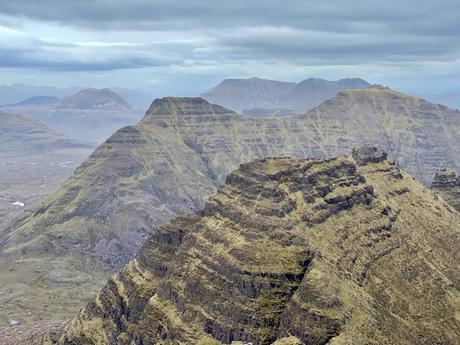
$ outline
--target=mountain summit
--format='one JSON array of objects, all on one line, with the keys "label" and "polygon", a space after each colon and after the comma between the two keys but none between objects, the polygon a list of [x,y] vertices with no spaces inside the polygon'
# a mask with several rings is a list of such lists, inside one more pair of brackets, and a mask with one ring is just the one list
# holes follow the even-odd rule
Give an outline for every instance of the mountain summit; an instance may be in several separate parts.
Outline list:
[{"label": "mountain summit", "polygon": [[460,272],[455,258],[460,244],[460,214],[449,210],[443,202],[386,158],[386,154],[370,146],[354,149],[352,156],[325,160],[281,158],[264,159],[243,165],[227,177],[226,183],[215,196],[211,197],[202,212],[177,218],[151,234],[134,260],[108,282],[96,297],[69,323],[46,337],[44,344],[81,345],[100,344],[232,344],[238,342],[260,345],[277,344],[355,344],[401,344],[457,344],[460,324],[456,315]]},{"label": "mountain summit", "polygon": [[154,100],[154,101],[146,112],[146,116],[151,115],[194,115],[199,114],[203,115],[218,114],[228,114],[233,112],[219,105],[209,103],[201,97],[166,97]]},{"label": "mountain summit", "polygon": [[65,97],[57,103],[56,107],[64,109],[76,109],[99,110],[107,110],[128,111],[133,109],[130,104],[118,94],[107,88],[104,89],[88,89],[82,90],[73,95]]},{"label": "mountain summit", "polygon": [[348,78],[335,81],[329,81],[322,79],[314,78],[310,78],[298,83],[283,82],[256,78],[248,79],[226,79],[216,86],[201,96],[210,102],[220,104],[234,110],[246,113],[262,113],[273,114],[274,112],[285,113],[290,113],[294,110],[298,113],[303,113],[320,104],[327,99],[334,96],[342,90],[347,89],[365,88],[371,85],[360,78]]}]

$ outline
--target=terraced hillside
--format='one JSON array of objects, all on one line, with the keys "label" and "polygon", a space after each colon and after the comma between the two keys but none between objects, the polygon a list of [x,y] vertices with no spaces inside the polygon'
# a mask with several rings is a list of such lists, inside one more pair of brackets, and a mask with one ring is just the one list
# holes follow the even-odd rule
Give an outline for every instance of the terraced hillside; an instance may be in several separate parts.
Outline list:
[{"label": "terraced hillside", "polygon": [[47,318],[64,319],[73,313],[102,285],[109,273],[119,268],[134,256],[151,230],[179,215],[201,209],[207,197],[215,193],[227,175],[242,163],[269,156],[316,157],[324,158],[345,154],[357,145],[374,144],[385,149],[395,161],[423,182],[428,183],[441,165],[459,169],[460,112],[387,89],[371,88],[359,90],[347,90],[302,116],[279,119],[248,119],[218,105],[212,105],[199,98],[165,98],[154,101],[139,125],[121,129],[95,151],[91,156],[60,189],[31,212],[13,220],[0,231],[0,273],[7,277],[0,285],[0,314],[6,319],[33,320]]},{"label": "terraced hillside", "polygon": [[44,344],[81,345],[102,344],[229,344],[235,342],[259,344],[376,344],[457,344],[460,334],[458,315],[460,281],[459,276],[460,214],[452,211],[444,202],[402,170],[381,151],[369,146],[354,150],[352,156],[320,160],[311,159],[271,158],[245,164],[227,177],[226,183],[215,196],[211,197],[202,212],[177,218],[150,234],[139,253],[120,273],[110,279],[98,295],[70,323],[46,336]]}]

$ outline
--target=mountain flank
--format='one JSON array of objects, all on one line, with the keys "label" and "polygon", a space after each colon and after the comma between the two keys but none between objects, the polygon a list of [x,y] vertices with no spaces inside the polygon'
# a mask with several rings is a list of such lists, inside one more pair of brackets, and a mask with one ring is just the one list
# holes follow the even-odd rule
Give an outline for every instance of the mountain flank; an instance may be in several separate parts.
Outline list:
[{"label": "mountain flank", "polygon": [[458,248],[460,244],[460,214],[449,209],[444,202],[402,170],[381,151],[371,146],[354,149],[352,156],[324,160],[283,158],[269,158],[245,164],[226,178],[226,183],[217,194],[210,198],[202,212],[177,218],[150,234],[137,256],[118,274],[109,280],[97,296],[69,323],[45,337],[43,344],[119,344],[228,344],[237,342],[259,344],[386,344],[457,344],[460,334],[460,323],[458,319],[459,287]]},{"label": "mountain flank", "polygon": [[[56,319],[65,319],[94,294],[111,272],[119,269],[134,257],[148,234],[175,217],[202,209],[205,199],[214,194],[229,173],[242,164],[258,159],[277,156],[329,158],[346,154],[356,145],[373,144],[384,148],[395,161],[418,179],[428,185],[440,166],[448,166],[452,169],[460,169],[460,112],[384,88],[345,90],[316,108],[300,116],[284,118],[251,119],[218,105],[211,104],[200,98],[185,98],[169,97],[155,100],[141,121],[135,126],[128,126],[116,132],[89,157],[63,186],[34,209],[12,220],[0,229],[0,274],[8,275],[9,281],[0,281],[0,292],[15,290],[13,297],[6,299],[4,294],[0,293],[0,313],[13,319],[38,320],[49,315]],[[37,309],[37,300],[48,307]],[[19,301],[23,307],[17,308]]]},{"label": "mountain flank", "polygon": [[32,208],[41,198],[52,193],[61,183],[67,179],[78,165],[89,156],[92,146],[84,142],[70,139],[56,132],[33,118],[18,114],[0,111],[0,174],[1,178],[0,187],[2,193],[0,197],[0,224],[12,215],[21,213],[26,209]]}]

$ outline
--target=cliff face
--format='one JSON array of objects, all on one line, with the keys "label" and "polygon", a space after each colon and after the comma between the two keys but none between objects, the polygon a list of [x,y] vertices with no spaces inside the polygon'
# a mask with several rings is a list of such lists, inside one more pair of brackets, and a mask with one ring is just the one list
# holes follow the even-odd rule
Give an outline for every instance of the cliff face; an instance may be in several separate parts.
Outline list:
[{"label": "cliff face", "polygon": [[229,344],[235,340],[256,344],[456,344],[460,335],[460,326],[456,313],[458,307],[459,279],[458,257],[460,214],[451,211],[443,202],[386,158],[386,154],[371,146],[354,150],[352,156],[325,160],[281,158],[266,159],[243,165],[227,177],[226,183],[215,196],[211,197],[202,212],[178,218],[151,234],[134,260],[108,282],[98,295],[71,323],[46,337],[44,344]]},{"label": "cliff face", "polygon": [[[360,90],[348,90],[302,116],[282,119],[248,119],[220,106],[210,104],[200,98],[167,98],[156,100],[136,127],[127,127],[117,132],[92,155],[59,190],[30,213],[18,218],[0,230],[0,252],[3,260],[0,271],[11,276],[8,284],[0,281],[0,292],[15,289],[17,297],[6,300],[0,296],[0,311],[13,317],[17,311],[26,320],[30,310],[36,319],[50,314],[57,318],[66,317],[78,307],[70,306],[67,301],[85,301],[104,282],[108,272],[118,269],[136,254],[148,232],[175,217],[202,208],[205,200],[225,181],[225,177],[242,163],[269,156],[315,157],[324,158],[347,154],[354,146],[370,143],[384,148],[393,159],[415,176],[425,182],[430,181],[438,166],[449,164],[454,168],[460,168],[460,112],[386,89],[372,88]],[[49,309],[37,308],[37,301],[42,299]],[[19,310],[15,307],[19,299],[25,307]],[[24,260],[32,260],[34,264],[24,265]],[[12,281],[22,284],[12,287]],[[25,275],[24,266],[29,270]]]},{"label": "cliff face", "polygon": [[443,168],[435,175],[432,183],[431,188],[433,190],[444,198],[444,200],[458,211],[460,212],[460,177],[455,172],[445,168]]}]

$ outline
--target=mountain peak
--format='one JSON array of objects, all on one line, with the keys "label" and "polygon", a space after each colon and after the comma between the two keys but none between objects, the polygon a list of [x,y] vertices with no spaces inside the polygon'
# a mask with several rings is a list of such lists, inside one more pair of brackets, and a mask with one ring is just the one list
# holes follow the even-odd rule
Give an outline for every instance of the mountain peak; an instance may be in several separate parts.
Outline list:
[{"label": "mountain peak", "polygon": [[155,99],[147,111],[145,115],[197,115],[220,114],[230,114],[234,112],[219,105],[209,103],[205,99],[198,97],[165,97],[161,98]]},{"label": "mountain peak", "polygon": [[[350,156],[326,159],[267,158],[247,163],[229,175],[224,186],[209,199],[203,211],[178,218],[152,232],[135,258],[119,274],[112,277],[98,295],[75,318],[49,337],[44,344],[93,344],[102,339],[115,339],[118,344],[162,344],[166,338],[168,344],[222,344],[251,343],[260,345],[279,344],[338,344],[344,339],[353,339],[354,344],[366,344],[370,338],[375,345],[398,343],[454,344],[457,337],[455,315],[455,279],[459,275],[454,255],[458,250],[458,227],[460,215],[449,210],[420,184],[387,160],[380,160],[387,155],[373,146],[357,147],[354,154],[361,158],[373,157],[367,165],[356,164]],[[421,315],[430,321],[431,327],[420,321]]]},{"label": "mountain peak", "polygon": [[63,98],[58,104],[58,108],[77,109],[107,110],[132,110],[131,105],[123,98],[109,88],[100,89],[88,88],[90,89],[85,89],[78,92],[73,95]]}]

